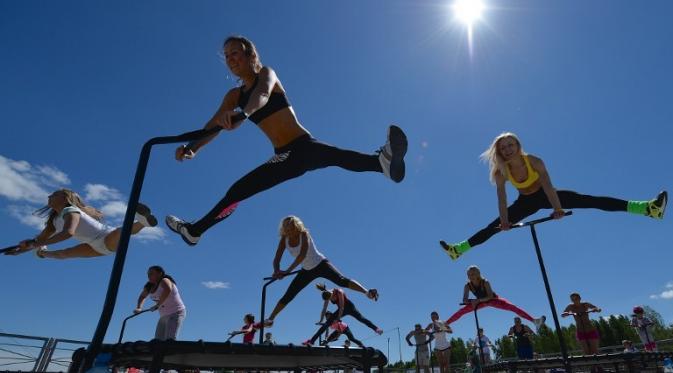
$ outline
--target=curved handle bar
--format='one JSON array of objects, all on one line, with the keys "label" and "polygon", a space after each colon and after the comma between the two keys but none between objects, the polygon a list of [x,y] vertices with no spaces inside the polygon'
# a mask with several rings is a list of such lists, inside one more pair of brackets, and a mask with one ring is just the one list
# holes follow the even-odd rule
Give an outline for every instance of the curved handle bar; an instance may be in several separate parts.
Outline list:
[{"label": "curved handle bar", "polygon": [[[552,220],[554,220],[553,216],[549,216],[547,217],[538,219],[525,222],[518,223],[511,225],[511,228],[520,228],[528,226],[534,225]],[[568,211],[564,211],[564,216],[569,216],[573,214],[573,212],[569,210]]]},{"label": "curved handle bar", "polygon": [[578,316],[584,314],[594,313],[598,313],[602,311],[602,310],[593,309],[588,311],[572,312],[568,312],[567,315],[572,316]]},{"label": "curved handle bar", "polygon": [[8,255],[12,255],[10,253],[14,251],[20,247],[18,245],[14,245],[14,246],[7,247],[2,249],[0,249],[0,254]]},{"label": "curved handle bar", "polygon": [[[174,143],[183,142],[187,142],[201,139],[210,136],[219,132],[225,128],[218,126],[208,129],[203,129],[187,132],[176,136],[172,136],[156,137],[151,139],[145,143],[144,147],[150,147],[154,145]],[[245,115],[242,112],[232,117],[232,122],[237,122],[242,121],[246,119]]]},{"label": "curved handle bar", "polygon": [[[297,274],[300,270],[297,270],[290,272],[286,274],[283,278],[284,278],[291,275]],[[262,279],[266,281],[273,280],[279,280],[275,278],[271,276],[272,277],[266,277]]]},{"label": "curved handle bar", "polygon": [[148,308],[137,313],[135,313],[127,317],[123,320],[122,327],[121,329],[119,338],[117,343],[120,344],[122,340],[125,329],[126,323],[129,319],[133,318],[147,312],[152,311],[152,308]]}]

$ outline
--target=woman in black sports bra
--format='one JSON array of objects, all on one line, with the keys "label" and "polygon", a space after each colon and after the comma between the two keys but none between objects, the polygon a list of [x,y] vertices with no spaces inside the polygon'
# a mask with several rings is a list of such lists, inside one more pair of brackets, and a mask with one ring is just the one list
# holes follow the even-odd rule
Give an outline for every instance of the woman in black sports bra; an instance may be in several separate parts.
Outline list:
[{"label": "woman in black sports bra", "polygon": [[[230,215],[241,201],[287,180],[301,176],[305,172],[330,166],[336,166],[355,172],[380,172],[396,182],[402,181],[405,174],[404,156],[407,150],[407,138],[399,127],[393,125],[389,126],[386,144],[375,154],[365,154],[349,150],[344,150],[318,141],[300,124],[278,77],[270,67],[261,65],[258,53],[253,43],[245,37],[235,36],[226,39],[223,46],[227,66],[242,82],[241,86],[229,90],[217,112],[205,125],[205,130],[220,126],[225,130],[234,130],[243,123],[242,117],[254,121],[269,139],[275,149],[275,155],[268,161],[235,182],[214,208],[198,221],[190,224],[172,215],[166,216],[166,222],[170,229],[179,234],[188,245],[195,245],[205,231]],[[193,158],[199,150],[218,135],[214,135],[176,148],[175,158],[179,161]]]}]

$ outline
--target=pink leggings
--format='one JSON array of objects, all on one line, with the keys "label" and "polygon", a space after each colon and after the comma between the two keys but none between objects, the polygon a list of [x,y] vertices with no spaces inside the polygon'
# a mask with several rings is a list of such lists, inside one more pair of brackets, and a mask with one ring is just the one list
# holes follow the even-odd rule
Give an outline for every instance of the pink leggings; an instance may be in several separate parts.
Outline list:
[{"label": "pink leggings", "polygon": [[[514,312],[519,316],[531,322],[535,319],[526,312],[520,308],[510,302],[506,299],[498,297],[490,300],[486,302],[479,303],[476,309],[481,309],[485,307],[492,307],[505,310]],[[471,304],[468,304],[460,309],[449,318],[445,323],[450,324],[456,321],[464,315],[474,310]]]}]

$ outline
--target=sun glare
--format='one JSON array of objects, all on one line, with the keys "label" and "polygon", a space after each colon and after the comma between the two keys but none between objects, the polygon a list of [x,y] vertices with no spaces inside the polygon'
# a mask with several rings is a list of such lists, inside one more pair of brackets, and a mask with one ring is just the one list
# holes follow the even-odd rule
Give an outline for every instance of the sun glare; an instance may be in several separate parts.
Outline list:
[{"label": "sun glare", "polygon": [[481,0],[455,0],[452,6],[455,18],[464,24],[469,27],[476,21],[480,19],[485,6]]}]

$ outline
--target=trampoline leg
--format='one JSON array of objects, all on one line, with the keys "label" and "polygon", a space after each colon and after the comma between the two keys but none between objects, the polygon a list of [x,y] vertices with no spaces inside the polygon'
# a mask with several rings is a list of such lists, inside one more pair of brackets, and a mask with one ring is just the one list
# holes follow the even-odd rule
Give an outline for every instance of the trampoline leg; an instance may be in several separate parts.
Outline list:
[{"label": "trampoline leg", "polygon": [[155,351],[150,368],[149,373],[161,373],[161,368],[163,361],[164,356],[163,352],[159,351]]}]

